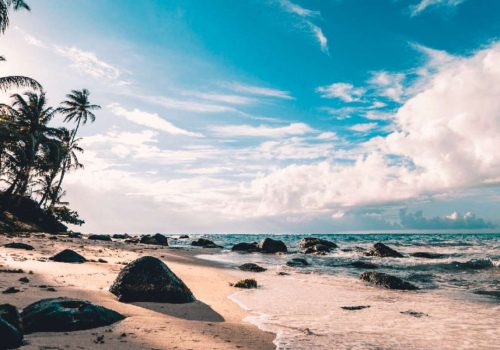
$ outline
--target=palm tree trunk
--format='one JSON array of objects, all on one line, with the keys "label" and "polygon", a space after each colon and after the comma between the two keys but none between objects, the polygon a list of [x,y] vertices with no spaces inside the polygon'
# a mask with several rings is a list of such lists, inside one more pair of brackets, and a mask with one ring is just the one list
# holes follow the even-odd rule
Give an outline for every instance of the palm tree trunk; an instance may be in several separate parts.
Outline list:
[{"label": "palm tree trunk", "polygon": [[[67,167],[67,161],[65,161],[62,168],[60,177],[55,191],[54,192],[55,194],[59,193],[65,174]],[[53,197],[50,206],[54,206],[56,204],[55,201],[55,197]]]}]

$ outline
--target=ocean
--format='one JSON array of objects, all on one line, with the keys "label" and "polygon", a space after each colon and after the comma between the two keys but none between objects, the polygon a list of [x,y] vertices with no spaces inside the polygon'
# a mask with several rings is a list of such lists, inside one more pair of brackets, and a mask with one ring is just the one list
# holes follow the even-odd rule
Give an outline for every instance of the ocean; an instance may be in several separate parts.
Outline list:
[{"label": "ocean", "polygon": [[[201,255],[202,259],[214,260],[233,268],[235,279],[255,277],[260,287],[255,290],[236,291],[230,298],[251,313],[247,320],[263,329],[277,334],[276,343],[278,349],[424,349],[432,347],[442,349],[495,349],[500,334],[499,319],[500,277],[500,233],[478,234],[430,234],[335,234],[313,235],[206,235],[205,237],[224,247],[220,253]],[[397,276],[419,287],[419,292],[400,292],[367,287],[358,278],[365,269],[351,266],[355,260],[375,264],[378,271]],[[231,252],[230,248],[236,243],[258,241],[266,237],[282,240],[286,243],[289,253],[274,255],[255,253],[250,254]],[[339,247],[327,255],[321,256],[304,255],[298,251],[298,243],[302,237],[317,237],[335,242]],[[403,254],[405,258],[381,258],[364,256],[363,251],[380,241]],[[263,273],[240,272],[235,267],[248,262],[256,263],[269,269]],[[297,257],[304,258],[311,264],[307,267],[295,268],[286,266],[286,261]],[[411,257],[414,252],[435,253],[434,259]],[[356,311],[343,308],[364,306]],[[180,240],[174,244],[185,246],[184,242]]]}]

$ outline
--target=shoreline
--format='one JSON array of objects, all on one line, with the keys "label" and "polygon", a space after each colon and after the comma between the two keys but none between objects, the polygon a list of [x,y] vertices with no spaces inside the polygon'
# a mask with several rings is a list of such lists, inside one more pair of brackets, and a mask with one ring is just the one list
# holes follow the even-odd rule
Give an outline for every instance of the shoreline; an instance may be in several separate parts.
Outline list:
[{"label": "shoreline", "polygon": [[[275,349],[274,341],[275,335],[261,330],[244,320],[250,314],[228,297],[236,291],[228,283],[236,281],[227,268],[216,262],[198,259],[195,255],[212,253],[209,249],[192,250],[139,244],[128,244],[117,241],[111,242],[94,241],[47,235],[43,238],[36,234],[29,238],[0,236],[0,246],[12,242],[24,242],[36,247],[31,251],[0,247],[0,265],[2,269],[22,269],[26,273],[0,273],[0,290],[14,286],[22,291],[14,294],[0,294],[0,304],[9,303],[21,308],[41,299],[63,296],[84,299],[124,314],[126,319],[110,326],[82,331],[63,333],[36,333],[25,336],[26,345],[19,349],[38,349],[48,347],[74,349],[82,348],[91,349],[99,346],[94,341],[102,335],[107,348],[138,349]],[[124,264],[144,255],[156,256],[164,261],[192,291],[198,301],[186,304],[133,303],[127,304],[118,302],[115,296],[107,290]],[[83,264],[56,263],[45,259],[68,247],[93,260],[104,259],[107,263],[88,262]],[[24,285],[18,281],[20,277],[26,277],[31,281]],[[44,285],[56,288],[55,293],[39,287]],[[49,237],[58,237],[54,241]]]}]

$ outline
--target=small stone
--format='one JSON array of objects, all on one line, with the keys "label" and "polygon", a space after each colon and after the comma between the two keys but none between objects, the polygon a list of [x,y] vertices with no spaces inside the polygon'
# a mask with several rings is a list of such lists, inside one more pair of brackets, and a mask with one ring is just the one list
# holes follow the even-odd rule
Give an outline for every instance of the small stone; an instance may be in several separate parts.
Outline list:
[{"label": "small stone", "polygon": [[257,288],[257,283],[255,279],[243,279],[233,284],[229,284],[232,286],[238,288],[248,289]]},{"label": "small stone", "polygon": [[267,270],[267,269],[260,266],[256,264],[252,263],[247,263],[240,265],[238,268],[243,271],[256,272],[263,272]]}]

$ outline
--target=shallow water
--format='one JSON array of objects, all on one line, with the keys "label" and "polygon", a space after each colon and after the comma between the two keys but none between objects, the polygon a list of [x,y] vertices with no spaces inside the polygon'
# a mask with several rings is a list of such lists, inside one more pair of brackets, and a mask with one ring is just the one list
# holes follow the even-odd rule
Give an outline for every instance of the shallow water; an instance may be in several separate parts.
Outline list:
[{"label": "shallow water", "polygon": [[[235,266],[245,262],[254,262],[268,268],[268,272],[257,274],[234,271],[235,277],[255,277],[259,283],[259,289],[234,293],[231,299],[253,312],[248,320],[262,328],[278,334],[276,345],[281,349],[500,349],[497,339],[500,335],[500,306],[498,297],[475,294],[481,291],[498,292],[500,288],[500,234],[421,234],[417,235],[395,234],[355,235],[319,235],[315,236],[336,242],[340,247],[327,256],[307,256],[296,251],[301,236],[291,235],[212,235],[208,237],[227,249],[218,254],[203,257]],[[365,286],[357,277],[365,270],[351,267],[349,263],[359,260],[376,264],[380,271],[401,277],[420,287],[420,292],[402,292],[383,290]],[[235,243],[257,241],[264,237],[271,237],[285,241],[291,253],[284,255],[244,254],[229,252],[230,247]],[[362,252],[377,242],[382,242],[401,252],[406,258],[387,258],[365,257]],[[306,268],[291,268],[286,266],[286,261],[294,257],[305,257],[312,265]],[[408,255],[414,252],[429,252],[443,254],[437,259],[414,258]],[[346,306],[370,306],[364,309],[352,311],[341,309]],[[289,276],[277,276],[279,271],[289,273]]]}]

